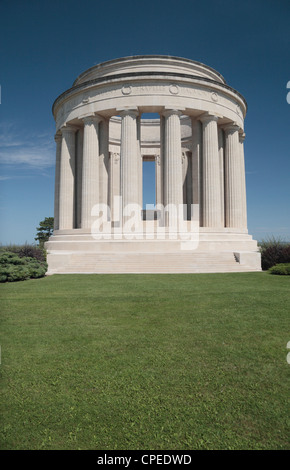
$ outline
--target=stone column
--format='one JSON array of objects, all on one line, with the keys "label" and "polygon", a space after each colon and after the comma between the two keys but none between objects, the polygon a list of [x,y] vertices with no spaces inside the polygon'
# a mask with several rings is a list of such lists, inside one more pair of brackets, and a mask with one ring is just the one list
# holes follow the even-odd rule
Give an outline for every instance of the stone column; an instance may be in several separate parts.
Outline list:
[{"label": "stone column", "polygon": [[119,209],[120,211],[119,205],[117,202],[117,198],[120,198],[120,153],[111,153],[110,156],[110,198],[111,220],[113,222],[120,222],[119,215]]},{"label": "stone column", "polygon": [[91,229],[92,220],[91,213],[93,206],[99,202],[99,123],[101,118],[97,116],[91,116],[83,118],[84,124],[83,151],[82,187],[82,198],[81,221],[81,227],[87,229]]},{"label": "stone column", "polygon": [[202,129],[201,122],[192,117],[192,203],[195,205],[199,205],[199,212],[200,226],[202,221]]},{"label": "stone column", "polygon": [[[138,174],[138,159],[139,153],[137,143],[137,122],[138,110],[128,109],[120,112],[121,120],[121,153],[120,157],[121,161],[121,189],[122,205],[123,209],[129,204],[139,204],[139,189],[138,185],[139,181]],[[141,213],[140,218],[141,220]]]},{"label": "stone column", "polygon": [[79,228],[81,227],[81,222],[82,188],[82,167],[83,145],[83,128],[80,128],[77,133],[76,140],[76,178],[75,176],[76,182],[76,227]]},{"label": "stone column", "polygon": [[241,213],[242,215],[241,192],[241,172],[239,134],[239,126],[232,124],[230,124],[224,127],[225,131],[225,217],[226,227],[235,228],[241,228],[242,222]]},{"label": "stone column", "polygon": [[55,185],[54,206],[54,230],[58,230],[59,228],[59,199],[60,177],[60,170],[61,152],[61,148],[62,138],[61,134],[56,134],[55,136],[56,148],[56,155],[55,176]]},{"label": "stone column", "polygon": [[247,213],[246,192],[246,185],[245,168],[244,147],[244,145],[245,133],[239,133],[240,152],[241,176],[241,196],[242,214],[241,227],[245,229],[247,229]]},{"label": "stone column", "polygon": [[108,206],[109,207],[110,198],[109,195],[109,176],[110,172],[109,167],[109,119],[104,119],[99,123],[100,137],[100,141],[99,174],[99,202]]},{"label": "stone column", "polygon": [[221,211],[222,225],[225,226],[224,197],[224,133],[223,129],[219,128],[218,129],[218,136],[219,156],[219,165],[220,183],[221,203]]},{"label": "stone column", "polygon": [[217,123],[218,117],[213,115],[205,115],[200,118],[203,125],[203,166],[202,170],[203,174],[202,190],[203,192],[202,196],[203,208],[202,212],[203,216],[202,226],[207,227],[218,228],[222,228],[221,211],[220,177],[219,168],[218,137]]},{"label": "stone column", "polygon": [[59,201],[59,230],[68,229],[74,229],[74,186],[75,164],[75,128],[71,126],[66,126],[61,129],[62,133],[61,151],[60,172]]},{"label": "stone column", "polygon": [[180,118],[181,112],[177,110],[172,109],[170,110],[166,110],[162,113],[165,119],[164,126],[164,202],[164,206],[171,204],[176,207],[176,210],[179,210],[179,206],[183,204],[182,172],[182,158],[181,139]]},{"label": "stone column", "polygon": [[139,197],[138,202],[140,206],[141,210],[142,209],[143,201],[143,159],[141,151],[141,119],[140,115],[138,115],[136,120],[137,128],[137,158],[138,178],[138,191]]}]

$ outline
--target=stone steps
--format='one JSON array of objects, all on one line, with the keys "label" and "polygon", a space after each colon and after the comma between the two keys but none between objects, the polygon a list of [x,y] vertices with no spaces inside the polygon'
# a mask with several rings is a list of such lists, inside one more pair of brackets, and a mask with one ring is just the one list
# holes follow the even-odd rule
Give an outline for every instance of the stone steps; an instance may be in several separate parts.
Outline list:
[{"label": "stone steps", "polygon": [[[67,252],[67,257],[62,251],[62,255],[63,262],[58,264],[58,268],[54,270],[52,266],[47,274],[60,273],[97,273],[101,274],[126,273],[176,273],[229,272],[244,272],[257,270],[250,267],[240,265],[236,260],[232,252],[215,253],[203,252],[196,252],[192,253],[179,251],[174,253],[134,253],[130,252],[124,253],[71,253]],[[52,255],[57,257],[57,251]]]}]

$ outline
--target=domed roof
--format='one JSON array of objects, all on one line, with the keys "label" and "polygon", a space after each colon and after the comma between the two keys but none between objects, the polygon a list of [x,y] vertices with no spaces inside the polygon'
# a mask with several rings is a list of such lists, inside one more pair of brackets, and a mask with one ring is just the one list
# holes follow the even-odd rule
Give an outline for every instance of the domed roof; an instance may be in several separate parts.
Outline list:
[{"label": "domed roof", "polygon": [[210,67],[199,62],[188,59],[172,56],[156,55],[132,56],[107,61],[96,65],[81,73],[74,82],[73,86],[79,85],[89,81],[105,77],[118,76],[127,74],[140,76],[145,75],[192,76],[201,77],[216,81],[223,84],[227,83],[221,74]]}]

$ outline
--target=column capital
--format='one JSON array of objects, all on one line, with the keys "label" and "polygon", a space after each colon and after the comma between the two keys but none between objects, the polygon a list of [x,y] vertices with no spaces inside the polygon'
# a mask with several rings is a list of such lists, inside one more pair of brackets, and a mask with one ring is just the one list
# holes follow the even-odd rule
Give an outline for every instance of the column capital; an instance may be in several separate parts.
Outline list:
[{"label": "column capital", "polygon": [[165,108],[160,114],[165,117],[171,116],[172,115],[176,115],[180,117],[182,114],[182,110],[185,110],[183,109],[169,108]]},{"label": "column capital", "polygon": [[216,114],[205,113],[200,116],[197,117],[197,119],[201,121],[203,123],[205,123],[213,121],[217,122],[218,120],[221,116],[220,116]]},{"label": "column capital", "polygon": [[230,133],[239,132],[240,131],[240,127],[234,122],[227,124],[223,126],[221,126],[224,130],[226,133]]},{"label": "column capital", "polygon": [[87,114],[80,116],[80,119],[84,122],[85,126],[87,124],[93,124],[91,123],[98,124],[102,119],[102,117],[96,114]]},{"label": "column capital", "polygon": [[57,132],[54,137],[55,142],[60,142],[61,140],[62,135],[61,134],[60,132]]},{"label": "column capital", "polygon": [[78,127],[70,124],[65,124],[62,128],[61,126],[60,132],[61,130],[62,135],[66,133],[75,133],[78,129]]},{"label": "column capital", "polygon": [[140,113],[137,107],[130,107],[128,108],[118,108],[117,110],[118,114],[122,117],[127,116],[138,117]]},{"label": "column capital", "polygon": [[239,135],[239,139],[240,143],[243,143],[245,139],[246,134],[244,132],[240,132]]}]

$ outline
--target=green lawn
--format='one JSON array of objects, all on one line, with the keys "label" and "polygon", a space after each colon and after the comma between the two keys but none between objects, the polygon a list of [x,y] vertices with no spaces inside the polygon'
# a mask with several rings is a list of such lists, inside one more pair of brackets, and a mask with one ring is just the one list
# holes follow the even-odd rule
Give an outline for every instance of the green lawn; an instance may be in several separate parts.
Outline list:
[{"label": "green lawn", "polygon": [[117,450],[272,449],[289,449],[289,379],[290,367],[286,359],[289,339],[290,276],[274,276],[267,273],[237,273],[228,274],[130,275],[56,275],[46,278],[1,285],[1,449],[78,449]]}]

